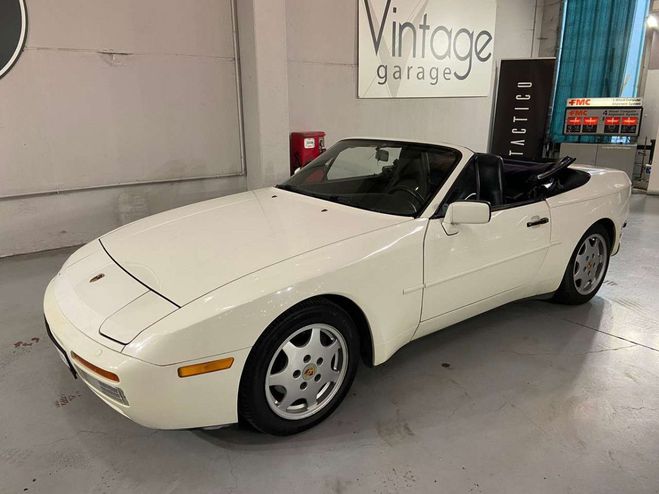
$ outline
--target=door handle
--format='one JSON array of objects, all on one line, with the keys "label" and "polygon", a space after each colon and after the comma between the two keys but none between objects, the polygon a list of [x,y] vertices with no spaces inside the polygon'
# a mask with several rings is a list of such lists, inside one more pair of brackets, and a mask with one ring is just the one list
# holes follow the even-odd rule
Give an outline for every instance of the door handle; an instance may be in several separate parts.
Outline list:
[{"label": "door handle", "polygon": [[539,219],[527,222],[527,227],[531,227],[545,224],[549,223],[549,219],[548,217],[544,217]]}]

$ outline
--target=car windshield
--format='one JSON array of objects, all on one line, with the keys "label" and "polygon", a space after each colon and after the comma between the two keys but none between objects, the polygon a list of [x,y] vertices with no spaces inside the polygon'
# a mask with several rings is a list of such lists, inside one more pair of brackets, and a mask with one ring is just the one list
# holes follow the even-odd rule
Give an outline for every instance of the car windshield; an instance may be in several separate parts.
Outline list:
[{"label": "car windshield", "polygon": [[278,188],[372,211],[396,215],[415,216],[420,214],[460,160],[462,154],[455,149],[438,146],[392,141],[353,139],[340,141],[307,165]]}]

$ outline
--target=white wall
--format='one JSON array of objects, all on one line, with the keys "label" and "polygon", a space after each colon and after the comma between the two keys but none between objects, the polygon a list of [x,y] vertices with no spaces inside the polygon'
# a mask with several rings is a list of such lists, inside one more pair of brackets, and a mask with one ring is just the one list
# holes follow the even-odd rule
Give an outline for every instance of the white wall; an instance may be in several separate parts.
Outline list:
[{"label": "white wall", "polygon": [[540,20],[536,25],[540,25],[540,35],[538,39],[538,56],[543,57],[556,57],[560,42],[562,19],[562,5],[564,0],[545,0],[542,2],[542,16]]},{"label": "white wall", "polygon": [[[487,151],[491,115],[493,103],[492,98],[392,99],[357,99],[357,2],[353,0],[287,0],[287,30],[290,130],[325,130],[329,145],[341,138],[354,135],[402,137],[440,141],[464,145],[478,151]],[[498,0],[494,51],[497,61],[503,58],[520,58],[536,55],[539,43],[535,38],[540,28],[542,3],[531,0]]]},{"label": "white wall", "polygon": [[[357,0],[237,0],[244,76],[243,83],[248,182],[241,170],[230,0],[113,0],[30,0],[27,48],[12,71],[0,81],[0,256],[79,244],[134,219],[191,202],[277,182],[287,174],[287,131],[326,130],[329,144],[348,135],[384,135],[453,142],[481,150],[487,149],[493,97],[401,100],[357,100]],[[542,3],[531,0],[498,0],[494,51],[496,59],[537,56],[539,44],[537,37],[542,21]],[[91,190],[41,195],[45,191],[102,186]],[[172,180],[162,184],[104,186],[154,180]],[[178,181],[206,175],[220,175],[226,178]]]},{"label": "white wall", "polygon": [[649,53],[648,61],[643,98],[644,109],[642,123],[640,130],[638,142],[642,144],[647,139],[648,144],[651,139],[655,139],[659,128],[659,30],[654,30],[651,41],[647,46]]},{"label": "white wall", "polygon": [[237,6],[242,82],[242,92],[246,159],[248,163],[247,184],[250,189],[272,185],[283,181],[289,177],[289,149],[288,84],[286,40],[286,0],[238,0]]},{"label": "white wall", "polygon": [[[659,143],[659,30],[655,30],[651,41],[647,75],[645,83],[644,104],[644,114],[639,142],[644,142],[644,137],[647,136],[648,141],[653,138]],[[659,147],[655,144],[653,164],[653,171],[650,176],[647,192],[651,194],[659,195]],[[659,14],[655,11],[655,15]]]},{"label": "white wall", "polygon": [[651,139],[655,139],[659,125],[659,70],[648,70],[646,78],[645,89],[643,96],[643,104],[644,108],[643,117],[638,140],[638,144],[643,144],[646,137],[649,145]]},{"label": "white wall", "polygon": [[[32,0],[27,2],[29,21],[26,48],[13,69],[0,82],[0,256],[82,243],[131,219],[190,202],[245,189],[241,166],[230,0],[117,0],[110,2],[95,0]],[[185,179],[215,175],[234,177],[181,183],[123,187],[10,199],[6,196],[145,181]]]},{"label": "white wall", "polygon": [[[650,176],[647,190],[648,194],[659,195],[659,173],[656,171],[658,167],[655,163],[659,163],[659,159],[656,158],[658,152],[655,148],[655,157],[653,161],[653,167],[654,172],[650,174]],[[655,138],[658,143],[659,141],[659,130]]]}]

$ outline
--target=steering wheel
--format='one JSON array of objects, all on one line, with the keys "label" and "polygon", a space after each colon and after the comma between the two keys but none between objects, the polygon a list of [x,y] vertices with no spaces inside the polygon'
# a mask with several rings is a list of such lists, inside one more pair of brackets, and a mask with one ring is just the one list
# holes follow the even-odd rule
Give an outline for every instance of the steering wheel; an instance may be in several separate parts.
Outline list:
[{"label": "steering wheel", "polygon": [[391,188],[388,194],[391,194],[398,190],[406,192],[410,195],[417,201],[419,206],[423,206],[425,199],[415,190],[405,185],[399,184]]},{"label": "steering wheel", "polygon": [[576,159],[569,156],[566,156],[555,163],[550,169],[531,178],[531,182],[538,184],[544,182],[553,177],[576,161]]}]

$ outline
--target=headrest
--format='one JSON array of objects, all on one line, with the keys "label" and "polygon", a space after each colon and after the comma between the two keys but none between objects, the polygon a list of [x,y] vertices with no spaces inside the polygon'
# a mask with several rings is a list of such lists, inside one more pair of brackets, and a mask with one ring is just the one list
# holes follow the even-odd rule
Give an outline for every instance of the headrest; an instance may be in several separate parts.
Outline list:
[{"label": "headrest", "polygon": [[422,153],[421,151],[413,148],[403,148],[400,153],[399,160],[404,161],[409,161],[417,159],[421,159]]},{"label": "headrest", "polygon": [[481,166],[484,168],[492,168],[494,169],[503,168],[503,160],[500,156],[496,155],[483,153],[477,155],[477,160],[479,167]]}]

